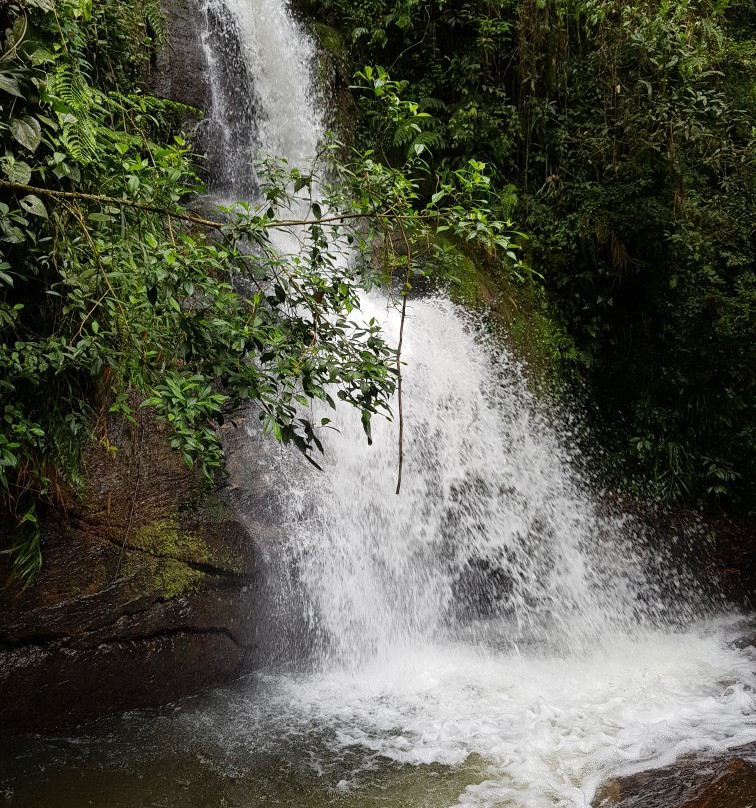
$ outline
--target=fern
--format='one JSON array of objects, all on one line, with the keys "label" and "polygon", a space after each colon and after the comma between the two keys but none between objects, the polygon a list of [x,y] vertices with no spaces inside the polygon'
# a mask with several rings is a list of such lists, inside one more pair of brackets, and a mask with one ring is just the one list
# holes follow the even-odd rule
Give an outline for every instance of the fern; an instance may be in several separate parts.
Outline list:
[{"label": "fern", "polygon": [[441,134],[435,131],[429,130],[423,131],[419,125],[413,120],[409,120],[401,123],[397,128],[395,132],[393,141],[395,146],[400,146],[407,147],[409,152],[418,152],[443,147],[444,140]]},{"label": "fern", "polygon": [[402,122],[395,131],[393,142],[395,146],[406,146],[412,144],[416,138],[422,131],[417,123],[410,119]]},{"label": "fern", "polygon": [[86,106],[91,93],[91,89],[84,80],[79,69],[75,69],[70,64],[62,63],[57,65],[55,69],[48,77],[48,91],[58,99],[62,101],[74,112]]},{"label": "fern", "polygon": [[88,84],[82,72],[65,63],[58,65],[48,79],[48,93],[67,107],[66,111],[58,111],[58,116],[61,127],[60,139],[69,154],[78,162],[83,165],[90,163],[97,155],[97,134],[98,122],[96,113],[105,113],[104,100],[100,93]]},{"label": "fern", "polygon": [[418,108],[421,112],[436,111],[444,111],[448,110],[448,105],[443,100],[433,97],[428,96],[421,99],[418,103]]},{"label": "fern", "polygon": [[439,132],[431,131],[423,131],[415,139],[414,143],[422,145],[428,149],[441,148],[445,145],[445,141],[443,137]]},{"label": "fern", "polygon": [[165,40],[165,23],[159,0],[144,0],[142,7],[142,12],[148,28],[148,32],[153,43],[159,47],[163,47]]}]

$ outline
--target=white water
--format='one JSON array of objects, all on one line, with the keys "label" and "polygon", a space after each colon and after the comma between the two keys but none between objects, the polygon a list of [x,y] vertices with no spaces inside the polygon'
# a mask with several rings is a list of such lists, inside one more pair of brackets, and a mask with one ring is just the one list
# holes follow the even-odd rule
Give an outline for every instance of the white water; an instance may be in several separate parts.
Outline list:
[{"label": "white water", "polygon": [[[280,634],[288,605],[304,609],[303,622],[317,663],[310,673],[270,675],[271,712],[262,722],[299,735],[314,727],[329,733],[331,755],[361,749],[362,766],[374,766],[376,754],[401,763],[462,765],[471,755],[481,756],[480,783],[459,794],[460,806],[588,806],[598,783],[611,774],[661,766],[690,751],[717,751],[756,740],[755,659],[730,645],[737,632],[733,620],[692,620],[693,606],[684,596],[701,597],[686,576],[652,585],[632,545],[644,541],[628,519],[601,515],[573,470],[559,439],[526,390],[518,369],[505,352],[491,348],[448,300],[413,300],[405,338],[406,461],[402,495],[395,496],[396,424],[376,423],[373,447],[366,446],[357,418],[345,412],[327,443],[326,474],[318,475],[285,457],[280,466],[288,481],[289,542],[277,548],[279,605],[275,630]],[[503,567],[503,578],[481,567],[481,561]],[[381,304],[367,300],[366,313],[380,315]],[[387,332],[397,327],[383,305]],[[343,789],[360,780],[344,778]]]},{"label": "white water", "polygon": [[[661,622],[675,626],[688,610],[678,603],[675,613],[668,615],[657,585],[652,583],[633,547],[644,537],[620,516],[602,516],[575,473],[560,439],[527,391],[520,370],[503,348],[495,348],[458,308],[442,298],[411,301],[403,350],[406,422],[404,479],[400,497],[394,493],[397,470],[397,425],[384,420],[374,422],[374,446],[367,446],[358,417],[345,411],[326,434],[326,474],[287,468],[287,478],[297,480],[287,500],[290,542],[277,550],[283,605],[297,587],[306,593],[309,635],[318,639],[320,655],[347,668],[419,642],[466,639],[512,650],[518,643],[541,644],[553,651],[582,651],[616,636],[628,637]],[[380,299],[364,299],[363,313],[384,321],[384,332],[396,344],[399,314]],[[667,580],[664,587],[680,589],[691,582]]]},{"label": "white water", "polygon": [[255,163],[266,157],[285,158],[291,166],[307,167],[314,155],[323,132],[322,117],[315,102],[311,72],[315,57],[314,47],[292,18],[285,3],[280,0],[204,0],[203,6],[208,26],[203,38],[212,103],[209,118],[211,134],[208,138],[212,175],[210,185],[215,194],[228,200],[242,198],[253,193],[257,182]]},{"label": "white water", "polygon": [[[269,574],[268,652],[286,671],[261,676],[262,691],[228,697],[220,727],[211,730],[230,751],[296,743],[321,777],[328,777],[329,761],[352,751],[352,774],[331,785],[341,792],[359,788],[359,773],[386,759],[408,764],[437,763],[456,767],[475,760],[476,780],[459,794],[459,805],[585,806],[608,774],[659,766],[688,751],[723,749],[756,739],[753,658],[732,646],[733,621],[709,619],[691,623],[697,594],[688,579],[674,571],[660,577],[644,570],[642,534],[625,519],[601,514],[565,445],[567,426],[555,429],[527,392],[518,368],[504,350],[487,344],[456,308],[442,298],[412,301],[405,344],[406,462],[401,496],[395,496],[396,424],[374,423],[375,445],[367,447],[355,414],[340,411],[326,441],[326,471],[319,475],[292,457],[271,455],[272,470],[280,473],[288,539],[266,551]],[[244,193],[255,176],[244,167],[259,150],[282,155],[297,165],[313,155],[323,126],[311,88],[312,45],[293,22],[280,0],[208,0],[208,9],[239,33],[247,83],[229,89],[220,69],[214,74],[214,116],[223,135],[221,189]],[[365,315],[379,315],[396,339],[396,318],[379,299],[365,299]],[[210,33],[206,42],[212,60],[219,61]]]},{"label": "white water", "polygon": [[[754,740],[753,703],[753,660],[721,644],[729,626],[722,621],[679,635],[656,633],[634,642],[616,642],[582,658],[492,652],[467,644],[420,645],[381,656],[355,672],[331,667],[308,675],[268,676],[251,697],[230,700],[218,743],[235,753],[235,761],[244,760],[244,755],[294,742],[311,767],[336,791],[353,791],[354,804],[359,806],[364,775],[386,759],[414,766],[433,764],[471,767],[466,777],[473,782],[446,804],[485,807],[539,808],[589,806],[599,783],[610,775],[627,774],[667,764],[691,752],[717,753]],[[425,776],[421,800],[395,805],[433,805],[433,779]],[[344,776],[344,759],[352,769]]]}]

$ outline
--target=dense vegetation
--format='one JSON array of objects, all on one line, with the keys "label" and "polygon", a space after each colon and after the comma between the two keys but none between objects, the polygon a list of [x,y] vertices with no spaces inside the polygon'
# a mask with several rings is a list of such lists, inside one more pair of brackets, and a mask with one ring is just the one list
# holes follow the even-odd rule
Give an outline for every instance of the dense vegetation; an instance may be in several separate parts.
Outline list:
[{"label": "dense vegetation", "polygon": [[[299,0],[304,12],[319,19],[321,39],[334,53],[346,76],[363,64],[383,64],[407,95],[435,117],[424,141],[433,150],[434,166],[442,175],[473,158],[488,165],[498,190],[512,201],[516,223],[530,235],[528,261],[544,280],[528,275],[519,292],[526,297],[542,291],[551,325],[544,344],[559,374],[597,404],[594,429],[606,447],[605,468],[608,481],[663,500],[745,511],[754,507],[752,483],[756,469],[754,313],[756,278],[754,274],[756,57],[754,0],[681,0],[674,2],[589,0]],[[359,136],[364,144],[380,140],[387,161],[403,140],[383,137],[380,120],[369,102],[361,105]]]},{"label": "dense vegetation", "polygon": [[[488,179],[474,163],[450,173],[433,201],[419,201],[417,186],[428,181],[428,168],[416,143],[394,170],[364,152],[345,163],[327,159],[344,150],[336,144],[323,152],[334,186],[272,160],[265,170],[264,203],[257,209],[241,203],[215,213],[216,222],[189,211],[184,205],[203,190],[179,127],[184,109],[141,91],[148,59],[161,40],[161,18],[155,0],[127,4],[108,0],[16,0],[0,9],[3,49],[0,64],[0,302],[0,502],[19,526],[1,551],[14,553],[14,575],[28,579],[41,563],[39,504],[59,498],[64,486],[81,486],[82,449],[97,442],[107,451],[119,451],[108,441],[108,422],[112,416],[141,421],[146,407],[172,427],[171,445],[210,477],[221,464],[222,450],[214,425],[245,402],[255,402],[266,431],[300,449],[312,462],[328,419],[313,424],[300,407],[335,395],[359,408],[368,439],[372,414],[389,412],[388,399],[401,379],[399,362],[372,322],[365,324],[351,316],[366,271],[376,265],[399,277],[404,291],[422,256],[394,245],[423,242],[423,233],[441,227],[473,239],[489,250],[510,247],[505,226],[484,203],[491,198]],[[392,128],[419,132],[426,120],[415,104],[398,98],[395,85],[366,72],[362,81]],[[272,230],[293,227],[303,240],[297,256],[281,254],[271,243]],[[343,239],[360,241],[365,262],[356,268],[339,259]],[[317,182],[320,201],[310,192]]]},{"label": "dense vegetation", "polygon": [[[39,502],[57,498],[63,485],[81,486],[81,450],[96,441],[109,452],[108,417],[141,420],[145,406],[172,426],[172,446],[211,476],[223,454],[213,425],[245,401],[257,402],[265,430],[314,458],[323,424],[303,418],[298,407],[333,390],[361,410],[366,433],[401,379],[401,363],[376,330],[351,319],[359,288],[377,272],[395,280],[399,303],[432,254],[442,260],[455,242],[469,244],[486,272],[506,266],[517,297],[538,304],[548,323],[541,350],[574,390],[584,386],[597,403],[596,428],[606,447],[606,479],[669,501],[745,510],[753,507],[754,437],[754,235],[756,75],[753,0],[618,3],[613,0],[299,0],[304,10],[321,21],[320,29],[359,103],[357,150],[350,154],[338,143],[324,150],[329,186],[317,166],[307,176],[274,161],[267,166],[264,206],[235,205],[207,220],[185,206],[204,189],[180,127],[186,109],[143,92],[150,56],[161,43],[161,18],[156,0],[13,0],[0,8],[0,140],[0,491],[19,528],[3,551],[14,551],[16,574],[27,575],[40,565]],[[269,239],[293,209],[304,211],[295,223],[305,247],[298,256],[279,255]],[[524,244],[532,274],[517,262],[509,216],[529,235]],[[359,242],[365,261],[351,269],[338,256],[343,238]]]}]

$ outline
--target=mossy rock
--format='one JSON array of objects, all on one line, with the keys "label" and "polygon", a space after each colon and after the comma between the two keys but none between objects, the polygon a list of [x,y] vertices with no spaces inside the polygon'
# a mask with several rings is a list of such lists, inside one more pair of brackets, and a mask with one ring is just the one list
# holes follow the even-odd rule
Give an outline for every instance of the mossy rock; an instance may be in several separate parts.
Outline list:
[{"label": "mossy rock", "polygon": [[167,600],[189,594],[197,590],[205,575],[203,572],[180,562],[166,559],[161,561],[161,565],[154,573],[154,580],[156,585],[162,592],[163,598]]},{"label": "mossy rock", "polygon": [[129,544],[136,549],[142,550],[152,555],[186,562],[204,564],[211,564],[213,560],[212,554],[206,543],[201,539],[181,529],[177,519],[170,517],[153,521],[136,529]]},{"label": "mossy rock", "polygon": [[346,66],[347,62],[348,50],[345,42],[340,32],[336,29],[324,23],[315,22],[311,24],[311,30],[313,35],[321,49],[330,57],[336,67],[342,71]]},{"label": "mossy rock", "polygon": [[[189,564],[206,566],[218,571],[237,575],[242,573],[244,564],[243,559],[239,554],[222,546],[218,549],[213,548],[205,541],[192,533],[182,528],[176,516],[169,516],[148,523],[134,530],[133,535],[129,542],[130,547],[161,559],[171,559]],[[220,503],[215,514],[217,522],[222,522],[224,515],[228,516],[228,507]]]},{"label": "mossy rock", "polygon": [[198,590],[205,577],[205,573],[181,561],[169,558],[161,558],[140,553],[130,552],[124,569],[128,576],[133,576],[138,585],[140,591],[148,592],[152,591],[158,593],[162,599],[169,600],[190,594]]},{"label": "mossy rock", "polygon": [[521,280],[500,263],[470,255],[464,247],[445,237],[436,237],[436,256],[441,258],[434,280],[443,286],[452,300],[466,308],[485,312],[492,330],[502,335],[516,356],[526,364],[528,382],[538,390],[554,393],[562,388],[564,361],[575,346],[548,310],[545,293],[538,283],[526,276]]}]

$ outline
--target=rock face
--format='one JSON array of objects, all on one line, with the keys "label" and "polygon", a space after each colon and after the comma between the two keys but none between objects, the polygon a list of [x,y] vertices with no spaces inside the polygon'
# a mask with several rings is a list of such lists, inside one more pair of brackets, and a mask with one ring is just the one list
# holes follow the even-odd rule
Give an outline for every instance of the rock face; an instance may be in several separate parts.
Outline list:
[{"label": "rock face", "polygon": [[610,781],[600,789],[593,803],[594,808],[754,808],[756,804],[756,743],[733,750],[727,757],[712,759],[689,758],[681,760],[670,766]]},{"label": "rock face", "polygon": [[[276,510],[264,475],[252,478],[244,463],[255,463],[255,448],[243,430],[227,429],[226,441],[239,479],[223,487],[209,486],[170,450],[165,432],[145,414],[139,424],[109,423],[101,446],[91,448],[85,459],[84,477],[88,482],[85,492],[62,491],[63,508],[43,514],[43,569],[29,588],[0,587],[0,726],[6,731],[51,730],[127,709],[162,704],[237,676],[253,654],[256,641],[256,549],[277,539]],[[204,39],[208,21],[202,0],[163,0],[165,43],[146,82],[152,93],[196,109],[186,113],[184,124],[199,154],[210,130],[204,116],[212,101]],[[238,41],[215,44],[234,64]],[[0,582],[10,573],[9,557],[0,554]],[[0,513],[0,537],[11,532],[12,520]],[[206,168],[213,174],[212,158]]]},{"label": "rock face", "polygon": [[[5,730],[48,730],[130,708],[162,704],[237,676],[255,647],[255,566],[252,531],[233,514],[230,488],[210,487],[170,450],[164,431],[146,416],[140,425],[109,424],[108,442],[119,450],[91,449],[86,458],[86,476],[91,482],[82,496],[65,495],[66,508],[46,515],[44,534],[44,566],[34,583],[23,592],[10,586],[0,590],[0,725]],[[7,556],[0,556],[0,579],[9,573]],[[263,535],[266,528],[259,519],[249,524]],[[275,520],[272,509],[267,509],[268,522]],[[261,490],[252,498],[267,499]]]},{"label": "rock face", "polygon": [[165,22],[165,43],[154,62],[147,84],[152,94],[192,107],[197,113],[186,112],[181,123],[198,157],[198,168],[210,191],[229,198],[243,197],[254,191],[257,185],[248,147],[258,126],[246,55],[241,44],[241,35],[233,15],[223,13],[222,6],[200,0],[163,0],[162,6]]},{"label": "rock face", "polygon": [[199,0],[163,0],[161,6],[165,20],[165,44],[157,56],[148,81],[150,91],[155,95],[187,105],[201,111],[209,109],[211,98],[207,76],[208,66],[202,39],[205,26],[205,18]]}]

